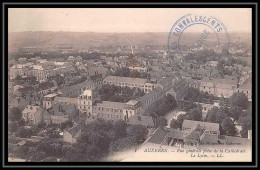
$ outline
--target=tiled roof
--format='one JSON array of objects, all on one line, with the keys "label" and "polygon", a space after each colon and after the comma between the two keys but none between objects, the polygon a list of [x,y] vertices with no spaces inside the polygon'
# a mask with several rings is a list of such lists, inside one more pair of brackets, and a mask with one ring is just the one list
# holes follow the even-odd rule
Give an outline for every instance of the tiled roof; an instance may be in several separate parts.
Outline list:
[{"label": "tiled roof", "polygon": [[174,129],[170,129],[168,136],[172,138],[180,139],[184,139],[184,135],[182,131]]},{"label": "tiled roof", "polygon": [[218,135],[216,134],[205,133],[201,136],[200,141],[200,143],[207,144],[207,143],[214,144],[218,143]]},{"label": "tiled roof", "polygon": [[64,103],[77,104],[77,98],[63,97],[58,96],[54,98],[54,102]]},{"label": "tiled roof", "polygon": [[150,143],[160,144],[164,142],[165,137],[167,136],[167,132],[163,130],[163,129],[159,127],[159,128],[154,131],[152,136],[151,137],[148,141]]},{"label": "tiled roof", "polygon": [[112,108],[117,109],[115,108],[120,109],[124,109],[125,107],[125,103],[116,102],[106,101],[101,101],[103,102],[99,103],[97,101],[96,106],[103,107]]},{"label": "tiled roof", "polygon": [[154,96],[157,94],[159,94],[163,92],[163,89],[159,87],[156,88],[151,91],[152,92],[147,93],[143,96],[139,98],[138,97],[138,101],[142,102],[143,103],[144,103],[149,100]]},{"label": "tiled roof", "polygon": [[113,76],[109,76],[105,78],[104,81],[109,81],[118,82],[122,82],[132,84],[143,84],[147,83],[147,79],[138,78],[126,77]]}]

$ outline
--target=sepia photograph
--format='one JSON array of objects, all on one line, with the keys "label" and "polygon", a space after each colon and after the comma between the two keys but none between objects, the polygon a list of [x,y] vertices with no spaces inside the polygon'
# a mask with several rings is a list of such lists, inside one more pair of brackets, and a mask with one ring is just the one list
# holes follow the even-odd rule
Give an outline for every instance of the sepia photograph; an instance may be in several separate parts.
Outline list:
[{"label": "sepia photograph", "polygon": [[253,13],[252,8],[93,8],[40,8],[26,8],[22,7],[7,8],[7,55],[8,65],[6,65],[7,83],[6,92],[8,96],[6,112],[7,136],[6,143],[8,163],[56,162],[60,163],[81,162],[183,162],[253,162],[253,140],[255,115],[253,107],[255,91],[252,86],[255,72],[253,57],[256,51],[252,47]]}]

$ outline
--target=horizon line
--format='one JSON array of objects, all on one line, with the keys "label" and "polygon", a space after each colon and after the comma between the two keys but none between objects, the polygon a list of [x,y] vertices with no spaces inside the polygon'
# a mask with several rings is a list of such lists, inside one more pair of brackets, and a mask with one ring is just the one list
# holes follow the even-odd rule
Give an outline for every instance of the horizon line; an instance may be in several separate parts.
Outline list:
[{"label": "horizon line", "polygon": [[[33,32],[61,32],[76,33],[168,33],[171,31],[159,32],[155,31],[153,32],[149,31],[143,32],[102,32],[86,31],[17,31],[15,32],[8,32],[8,34],[11,33],[18,33]],[[234,31],[230,32],[227,33],[231,33],[251,33],[253,32],[242,31],[238,32],[240,31]],[[189,33],[200,33],[198,32],[186,32]]]}]

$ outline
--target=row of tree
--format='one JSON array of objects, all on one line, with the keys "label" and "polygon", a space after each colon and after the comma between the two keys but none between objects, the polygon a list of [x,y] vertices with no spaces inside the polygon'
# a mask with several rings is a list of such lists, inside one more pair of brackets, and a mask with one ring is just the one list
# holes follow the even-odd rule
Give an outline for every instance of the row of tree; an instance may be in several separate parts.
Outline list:
[{"label": "row of tree", "polygon": [[145,93],[141,90],[138,88],[130,89],[132,88],[127,87],[123,87],[112,85],[106,84],[101,87],[101,88],[98,92],[100,95],[100,99],[103,101],[121,102],[125,102],[124,103],[136,98],[143,96]]},{"label": "row of tree", "polygon": [[109,155],[118,152],[130,149],[134,149],[144,141],[147,137],[148,131],[145,126],[137,125],[127,125],[125,121],[121,120],[115,122],[102,120],[103,119],[97,119],[82,129],[82,133],[75,144],[65,143],[59,138],[55,138],[49,137],[44,139],[39,142],[33,144],[16,147],[11,147],[9,150],[9,154],[12,153],[17,157],[25,159],[28,161],[57,161],[58,158],[61,161],[79,162],[86,161],[100,161]]},{"label": "row of tree", "polygon": [[134,70],[131,71],[129,68],[122,67],[124,68],[121,68],[117,69],[113,75],[115,76],[126,77],[142,78],[148,79],[150,78],[150,74],[145,72],[141,72]]}]

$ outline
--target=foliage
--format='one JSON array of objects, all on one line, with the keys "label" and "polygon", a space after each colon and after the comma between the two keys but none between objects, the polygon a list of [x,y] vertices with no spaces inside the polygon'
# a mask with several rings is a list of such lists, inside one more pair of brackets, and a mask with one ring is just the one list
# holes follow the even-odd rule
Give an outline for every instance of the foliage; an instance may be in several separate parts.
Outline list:
[{"label": "foliage", "polygon": [[31,137],[33,133],[31,129],[30,128],[20,127],[18,129],[18,133],[19,137],[24,138],[30,138]]},{"label": "foliage", "polygon": [[222,110],[217,107],[214,106],[211,110],[208,111],[206,118],[206,122],[219,123],[219,124],[222,123],[223,120],[227,117],[228,117],[227,113],[226,113]]},{"label": "foliage", "polygon": [[61,130],[62,131],[63,131],[67,128],[69,128],[73,126],[73,124],[71,120],[68,120],[62,123],[61,124],[60,128]]},{"label": "foliage", "polygon": [[112,142],[110,145],[109,152],[110,150],[110,153],[116,152],[120,152],[125,151],[134,147],[135,146],[136,146],[134,139],[135,138],[128,137],[124,137],[126,138],[121,138]]},{"label": "foliage", "polygon": [[231,107],[240,107],[245,110],[248,108],[248,99],[246,95],[244,93],[240,92],[238,92],[234,93],[230,98],[230,101]]},{"label": "foliage", "polygon": [[190,110],[186,113],[186,118],[187,120],[202,121],[202,109],[198,107],[196,108],[194,108]]},{"label": "foliage", "polygon": [[17,126],[18,127],[16,122],[9,122],[8,125],[8,130],[11,132],[15,132],[17,130]]},{"label": "foliage", "polygon": [[249,137],[248,136],[248,130],[252,130],[252,119],[250,115],[243,115],[245,116],[241,116],[239,119],[239,121],[242,125],[242,130],[240,132],[241,136],[245,138]]},{"label": "foliage", "polygon": [[140,144],[146,139],[148,132],[147,128],[141,125],[130,125],[128,129],[127,130],[127,136],[134,139],[134,141],[136,144]]},{"label": "foliage", "polygon": [[189,110],[197,107],[197,106],[194,102],[186,101],[178,101],[178,105],[177,103],[179,109],[185,111],[189,111]]},{"label": "foliage", "polygon": [[137,88],[133,89],[135,88],[132,89],[128,87],[121,87],[113,85],[106,84],[102,86],[102,87],[99,91],[100,97],[102,101],[122,102],[127,102],[130,100],[140,97],[144,95],[144,92]]},{"label": "foliage", "polygon": [[234,123],[231,119],[227,117],[227,118],[224,119],[221,124],[222,133],[228,136],[236,136],[238,133]]},{"label": "foliage", "polygon": [[113,130],[115,134],[115,139],[123,138],[127,136],[127,132],[126,130],[127,126],[126,122],[122,120],[117,120],[119,121],[116,121],[114,125]]},{"label": "foliage", "polygon": [[161,127],[167,126],[167,119],[162,116],[161,115],[158,119],[158,125]]},{"label": "foliage", "polygon": [[13,121],[17,121],[21,119],[22,114],[20,110],[16,107],[11,107],[13,108],[10,108],[8,115],[9,120]]},{"label": "foliage", "polygon": [[177,103],[174,97],[170,95],[166,95],[168,96],[164,96],[162,100],[158,103],[157,103],[155,108],[150,112],[150,115],[165,116],[170,110],[174,109],[177,105],[176,103]]},{"label": "foliage", "polygon": [[117,69],[113,75],[115,76],[126,77],[142,78],[148,79],[150,78],[150,74],[149,74],[145,72],[140,72],[136,70],[131,71],[129,68],[126,68],[125,67]]},{"label": "foliage", "polygon": [[207,92],[203,92],[196,88],[191,87],[190,86],[184,96],[184,100],[185,100],[193,102],[206,103],[210,103],[212,104],[214,99],[216,98],[211,94],[210,94]]}]

